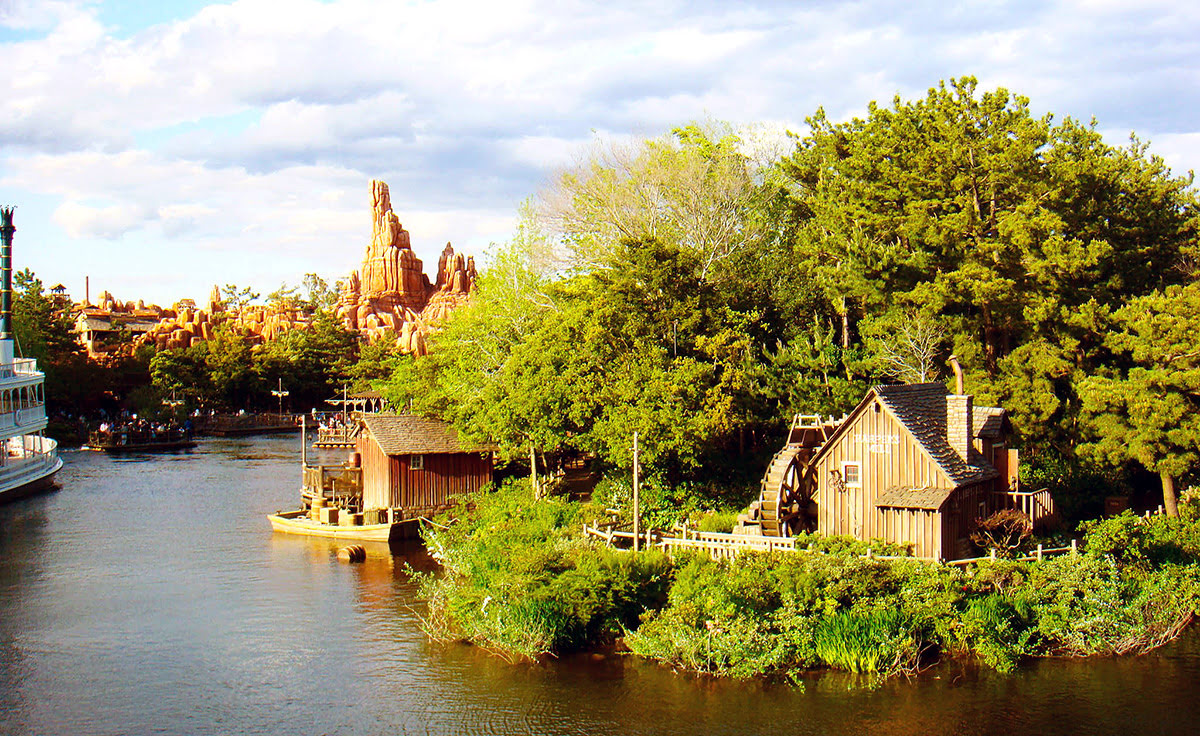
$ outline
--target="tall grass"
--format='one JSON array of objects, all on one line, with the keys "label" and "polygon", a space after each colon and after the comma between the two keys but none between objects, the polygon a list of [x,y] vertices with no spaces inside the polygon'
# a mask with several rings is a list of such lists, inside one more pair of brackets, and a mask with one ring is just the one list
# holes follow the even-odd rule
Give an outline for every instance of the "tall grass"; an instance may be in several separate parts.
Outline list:
[{"label": "tall grass", "polygon": [[856,673],[878,673],[891,674],[915,668],[921,651],[918,642],[904,614],[895,610],[876,610],[863,613],[842,611],[826,617],[818,623],[814,631],[814,649],[819,659],[828,666]]}]

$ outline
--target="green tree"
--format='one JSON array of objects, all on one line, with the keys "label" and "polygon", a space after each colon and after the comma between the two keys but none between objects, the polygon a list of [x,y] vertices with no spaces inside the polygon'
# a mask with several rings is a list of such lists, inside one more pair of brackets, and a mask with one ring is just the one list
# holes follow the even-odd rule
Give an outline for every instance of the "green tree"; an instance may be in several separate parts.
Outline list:
[{"label": "green tree", "polygon": [[1083,449],[1116,465],[1132,459],[1160,476],[1165,509],[1170,516],[1177,516],[1175,484],[1179,478],[1194,473],[1200,463],[1200,397],[1196,392],[1200,384],[1200,335],[1195,326],[1200,323],[1200,283],[1193,283],[1134,299],[1113,314],[1113,328],[1105,341],[1115,357],[1113,368],[1082,380],[1080,387],[1084,418],[1091,440]]},{"label": "green tree", "polygon": [[815,311],[838,326],[843,349],[862,338],[859,323],[879,319],[898,321],[897,310],[940,316],[948,331],[950,347],[971,370],[968,383],[981,396],[1013,408],[1018,428],[1028,437],[1069,449],[1079,404],[1073,387],[1097,368],[1104,337],[1097,321],[1128,299],[1186,279],[1182,265],[1195,245],[1196,203],[1190,177],[1178,178],[1137,140],[1125,148],[1110,148],[1091,125],[1032,116],[1027,99],[1002,89],[978,94],[974,78],[961,78],[931,89],[924,99],[908,102],[897,98],[890,108],[871,104],[866,118],[833,124],[820,109],[809,121],[811,132],[781,165],[790,182],[781,212],[789,222],[776,230],[787,241],[775,248],[798,263],[791,304],[806,304],[814,292],[821,295]]}]

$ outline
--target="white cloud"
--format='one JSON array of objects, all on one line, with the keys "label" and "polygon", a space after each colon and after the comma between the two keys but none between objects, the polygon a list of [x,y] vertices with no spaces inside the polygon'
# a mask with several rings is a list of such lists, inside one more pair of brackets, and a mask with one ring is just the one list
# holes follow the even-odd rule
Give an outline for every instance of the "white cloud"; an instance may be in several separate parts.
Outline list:
[{"label": "white cloud", "polygon": [[[180,284],[225,270],[239,283],[267,273],[267,286],[313,269],[333,277],[354,265],[367,238],[366,181],[388,179],[397,209],[425,259],[447,240],[476,251],[507,234],[517,202],[534,192],[552,169],[571,162],[599,136],[657,135],[676,124],[707,117],[743,123],[775,121],[754,150],[779,150],[779,127],[794,129],[821,104],[835,120],[865,112],[867,101],[922,94],[941,79],[975,73],[985,88],[1004,86],[1032,97],[1034,108],[1087,119],[1095,113],[1107,130],[1138,130],[1178,171],[1197,167],[1200,75],[1199,9],[1164,0],[1133,5],[1105,0],[1004,4],[975,0],[948,9],[944,3],[694,3],[478,2],[456,0],[407,4],[349,0],[325,1],[238,0],[117,34],[106,25],[103,6],[64,2],[14,2],[2,7],[0,22],[23,39],[0,45],[7,66],[0,78],[0,185],[9,195],[52,199],[47,216],[59,227],[40,233],[50,252],[87,251],[88,257],[58,259],[63,269],[104,267],[93,251],[109,248],[115,271],[128,255],[144,273],[121,275],[130,283]],[[239,253],[218,263],[202,254]]]}]

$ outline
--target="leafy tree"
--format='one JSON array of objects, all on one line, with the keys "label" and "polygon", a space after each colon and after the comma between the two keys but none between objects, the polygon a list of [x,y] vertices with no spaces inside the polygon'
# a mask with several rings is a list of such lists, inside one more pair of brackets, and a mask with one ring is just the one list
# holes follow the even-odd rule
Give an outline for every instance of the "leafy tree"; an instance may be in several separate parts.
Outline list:
[{"label": "leafy tree", "polygon": [[[261,294],[255,291],[250,287],[246,287],[240,288],[233,284],[228,284],[221,289],[223,295],[226,308],[235,312],[257,301],[261,298]],[[285,290],[286,284],[280,289]]]},{"label": "leafy tree", "polygon": [[337,291],[329,286],[328,282],[315,273],[307,273],[303,276],[302,287],[305,291],[308,307],[315,311],[326,309],[333,309],[337,303]]},{"label": "leafy tree", "polygon": [[1182,265],[1194,247],[1196,205],[1190,177],[1178,178],[1139,141],[1123,149],[1106,146],[1094,127],[1068,118],[1055,126],[1051,116],[1033,117],[1027,99],[1002,89],[978,94],[973,77],[943,83],[915,102],[896,99],[890,108],[871,104],[866,118],[833,124],[820,109],[809,121],[811,132],[781,166],[791,183],[778,210],[790,222],[776,230],[787,240],[774,248],[797,262],[792,304],[808,304],[814,292],[820,295],[815,311],[839,327],[842,348],[853,345],[857,329],[876,319],[899,321],[896,309],[941,315],[950,336],[950,347],[972,371],[969,382],[981,396],[1013,408],[1015,424],[1029,437],[1069,450],[1078,408],[1074,385],[1097,368],[1103,356],[1102,316],[1128,299],[1186,279]]},{"label": "leafy tree", "polygon": [[1117,465],[1132,459],[1160,476],[1165,509],[1169,515],[1176,516],[1176,479],[1194,472],[1200,462],[1200,399],[1195,392],[1200,383],[1200,336],[1196,329],[1200,315],[1200,283],[1181,285],[1132,300],[1113,315],[1113,329],[1105,341],[1116,357],[1114,368],[1082,380],[1080,388],[1086,429],[1090,430],[1091,440],[1084,449]]},{"label": "leafy tree", "polygon": [[75,340],[69,310],[63,309],[45,294],[42,282],[29,268],[13,273],[13,332],[19,355],[38,359],[39,369],[45,373],[45,396],[50,407],[68,407],[72,409],[94,408],[98,405],[105,390],[110,387],[110,378],[105,368],[89,362],[82,346]]},{"label": "leafy tree", "polygon": [[701,280],[709,280],[712,270],[755,239],[753,214],[757,190],[747,158],[739,151],[740,138],[727,126],[691,124],[674,130],[672,136],[627,145],[613,144],[598,147],[592,159],[559,175],[554,184],[540,195],[541,216],[567,249],[572,265],[587,270],[610,265],[619,242],[656,240],[677,247],[693,256]]}]

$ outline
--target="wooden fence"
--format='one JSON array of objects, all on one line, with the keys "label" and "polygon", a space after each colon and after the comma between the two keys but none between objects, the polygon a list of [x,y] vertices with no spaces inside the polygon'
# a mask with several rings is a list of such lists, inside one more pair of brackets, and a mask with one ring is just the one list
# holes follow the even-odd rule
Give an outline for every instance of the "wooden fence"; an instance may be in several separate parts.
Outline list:
[{"label": "wooden fence", "polygon": [[[657,530],[648,530],[639,535],[646,547],[658,546],[672,556],[678,553],[688,551],[706,552],[715,560],[735,560],[746,552],[788,552],[795,553],[828,554],[825,550],[814,549],[812,545],[797,546],[795,538],[768,537],[690,530],[684,527],[677,531],[679,536],[668,536]],[[633,533],[610,528],[603,528],[584,524],[584,534],[603,540],[611,546],[617,541],[632,543]],[[1047,548],[1039,544],[1034,552],[1013,559],[1017,561],[1040,561],[1050,556],[1079,552],[1078,540],[1072,540],[1070,546]],[[869,548],[862,558],[886,560],[916,560],[933,563],[939,561],[933,558],[876,554]],[[962,566],[998,559],[993,550],[988,556],[949,561],[945,565]]]}]

